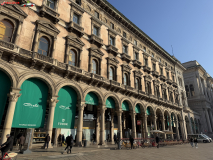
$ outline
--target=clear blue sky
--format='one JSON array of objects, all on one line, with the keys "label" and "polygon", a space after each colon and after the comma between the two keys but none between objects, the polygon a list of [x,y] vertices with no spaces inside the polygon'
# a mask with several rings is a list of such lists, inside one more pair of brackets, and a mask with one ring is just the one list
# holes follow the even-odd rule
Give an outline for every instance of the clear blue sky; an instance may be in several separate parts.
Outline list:
[{"label": "clear blue sky", "polygon": [[173,47],[173,52],[175,57],[182,63],[193,60],[197,60],[209,74],[213,77],[213,21],[213,0],[130,0],[108,0],[111,4],[143,31],[157,43],[169,53],[172,55],[172,51],[171,44]]}]

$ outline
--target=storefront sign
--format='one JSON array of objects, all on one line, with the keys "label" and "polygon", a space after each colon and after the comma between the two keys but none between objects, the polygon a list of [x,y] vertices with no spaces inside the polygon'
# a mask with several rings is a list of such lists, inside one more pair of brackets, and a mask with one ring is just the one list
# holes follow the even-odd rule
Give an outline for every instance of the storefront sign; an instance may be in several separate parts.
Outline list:
[{"label": "storefront sign", "polygon": [[137,125],[141,125],[141,121],[139,120],[137,120]]}]

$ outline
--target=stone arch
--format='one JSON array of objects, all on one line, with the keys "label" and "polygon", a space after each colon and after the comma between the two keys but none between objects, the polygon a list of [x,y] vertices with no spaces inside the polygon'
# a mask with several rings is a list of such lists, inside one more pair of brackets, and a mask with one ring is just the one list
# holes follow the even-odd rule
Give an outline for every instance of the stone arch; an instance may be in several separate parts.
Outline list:
[{"label": "stone arch", "polygon": [[76,83],[75,83],[72,81],[65,80],[56,84],[56,90],[55,95],[58,95],[59,90],[63,87],[66,86],[68,86],[72,88],[76,91],[78,98],[79,96],[78,103],[79,105],[82,100],[83,96],[82,92],[83,94],[83,91],[81,87]]},{"label": "stone arch", "polygon": [[171,112],[171,117],[173,113],[174,119],[174,120],[178,120],[177,119],[175,112]]},{"label": "stone arch", "polygon": [[[127,101],[127,103],[128,103],[130,108],[128,109],[133,112],[134,112],[133,107],[133,105],[131,104],[133,104],[131,100],[125,97],[123,98],[122,98],[120,102],[120,106],[122,107],[122,103],[125,101]],[[122,109],[122,108],[121,107],[121,109]]]},{"label": "stone arch", "polygon": [[162,109],[158,107],[157,107],[155,111],[155,114],[158,115],[157,113],[160,113],[160,116],[164,117],[162,116],[164,115]]},{"label": "stone arch", "polygon": [[135,106],[138,104],[139,104],[142,116],[143,114],[144,116],[146,112],[145,108],[145,105],[140,101],[136,101],[133,106],[134,111],[135,110]]},{"label": "stone arch", "polygon": [[49,88],[51,95],[52,96],[56,95],[55,94],[55,83],[51,77],[46,74],[45,74],[41,72],[37,73],[39,72],[33,72],[33,73],[29,71],[30,72],[26,72],[20,76],[17,86],[17,88],[20,88],[24,81],[30,78],[36,78],[41,80],[45,82]]},{"label": "stone arch", "polygon": [[[119,98],[116,94],[112,93],[106,93],[104,96],[104,102],[103,100],[104,104],[105,104],[105,103],[107,99],[107,98],[112,97],[115,102],[116,105],[115,106],[116,108],[114,109],[118,110],[122,108],[121,107],[120,103]],[[119,107],[116,107],[117,106]]]},{"label": "stone arch", "polygon": [[19,75],[17,71],[16,70],[16,69],[5,63],[0,63],[0,70],[4,72],[6,75],[7,73],[7,75],[11,81],[11,87],[16,88],[17,88],[17,84],[19,77],[18,79]]},{"label": "stone arch", "polygon": [[166,108],[163,113],[165,116],[166,114],[170,117],[169,118],[171,117],[170,113]]},{"label": "stone arch", "polygon": [[99,89],[90,87],[86,89],[83,91],[83,97],[82,101],[85,101],[86,95],[90,92],[94,92],[98,98],[99,100],[99,105],[104,105],[103,99],[103,95],[101,91]]},{"label": "stone arch", "polygon": [[151,104],[147,103],[145,108],[145,112],[149,106],[151,110],[150,111],[152,115],[155,115],[155,110],[154,109],[155,107]]}]

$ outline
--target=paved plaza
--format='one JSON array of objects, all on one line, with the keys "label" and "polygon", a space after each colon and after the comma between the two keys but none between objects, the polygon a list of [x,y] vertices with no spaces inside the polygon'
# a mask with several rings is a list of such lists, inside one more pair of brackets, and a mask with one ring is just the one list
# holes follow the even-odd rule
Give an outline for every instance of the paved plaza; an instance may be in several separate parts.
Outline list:
[{"label": "paved plaza", "polygon": [[115,146],[96,148],[98,147],[90,147],[86,148],[80,147],[74,147],[72,151],[72,154],[66,154],[66,153],[62,155],[60,152],[61,152],[63,148],[55,148],[47,150],[38,149],[34,150],[33,150],[32,154],[28,155],[25,155],[21,154],[17,156],[16,160],[48,160],[52,159],[61,160],[129,160],[136,160],[140,159],[147,160],[199,160],[213,160],[213,154],[212,150],[213,146],[213,143],[199,143],[197,149],[190,146],[190,144],[179,145],[169,146],[165,146],[158,149],[156,148],[142,148],[130,150],[123,149],[121,150],[114,150]]}]

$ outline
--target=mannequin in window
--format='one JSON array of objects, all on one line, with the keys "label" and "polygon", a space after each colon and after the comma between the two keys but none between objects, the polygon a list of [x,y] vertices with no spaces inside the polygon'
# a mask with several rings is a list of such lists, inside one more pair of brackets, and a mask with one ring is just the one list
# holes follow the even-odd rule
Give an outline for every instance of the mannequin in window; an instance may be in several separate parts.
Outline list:
[{"label": "mannequin in window", "polygon": [[97,61],[93,59],[92,62],[92,73],[97,74],[98,74],[97,71],[97,67],[98,69],[97,65]]},{"label": "mannequin in window", "polygon": [[109,73],[109,80],[114,80],[114,69],[111,67],[110,66]]},{"label": "mannequin in window", "polygon": [[75,52],[72,50],[70,50],[69,58],[68,63],[69,64],[71,65],[76,66],[76,57],[77,57]]},{"label": "mannequin in window", "polygon": [[124,75],[124,85],[128,85],[127,78],[128,77],[126,73]]},{"label": "mannequin in window", "polygon": [[135,86],[135,87],[138,91],[139,89],[139,81],[136,77]]},{"label": "mannequin in window", "polygon": [[13,34],[14,26],[9,20],[4,20],[0,21],[0,40],[7,41],[7,42],[11,42],[12,34]]}]

